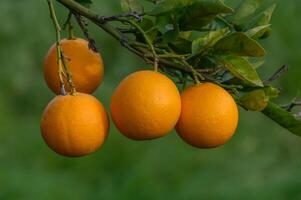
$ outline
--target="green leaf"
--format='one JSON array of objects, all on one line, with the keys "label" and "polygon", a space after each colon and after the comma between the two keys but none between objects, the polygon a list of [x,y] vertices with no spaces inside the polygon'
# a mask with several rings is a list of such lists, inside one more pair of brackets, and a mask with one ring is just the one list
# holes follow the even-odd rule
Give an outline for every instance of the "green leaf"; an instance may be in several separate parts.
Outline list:
[{"label": "green leaf", "polygon": [[186,54],[191,53],[191,46],[192,42],[186,39],[179,37],[177,38],[171,42],[170,41],[169,46],[177,53],[182,54]]},{"label": "green leaf", "polygon": [[193,4],[196,0],[166,0],[156,5],[151,12],[150,12],[146,14],[153,15],[160,15],[180,9],[184,8],[185,7]]},{"label": "green leaf", "polygon": [[[144,17],[142,21],[137,23],[139,24],[138,25],[143,29],[145,33],[148,37],[151,42],[155,40],[156,36],[158,35],[158,31],[156,27],[154,26],[154,22],[150,18]],[[140,41],[144,42],[145,40],[143,36],[142,36],[140,32],[135,36],[137,36],[137,40]]]},{"label": "green leaf", "polygon": [[268,86],[264,87],[264,90],[267,96],[271,97],[269,98],[274,98],[278,97],[280,93],[279,89],[275,88],[271,86]]},{"label": "green leaf", "polygon": [[263,84],[259,76],[256,71],[252,66],[247,59],[243,58],[244,57],[233,56],[227,55],[229,56],[222,56],[221,55],[220,60],[224,65],[230,72],[232,75],[242,81],[244,84],[252,86],[258,86],[262,87],[264,85]]},{"label": "green leaf", "polygon": [[166,32],[163,36],[163,40],[168,43],[175,41],[179,36],[179,32],[176,28],[175,30],[173,30]]},{"label": "green leaf", "polygon": [[252,91],[245,94],[239,99],[242,106],[248,110],[255,111],[261,111],[265,109],[269,102],[271,98],[275,98],[278,97],[279,93],[279,90],[273,87],[269,86],[268,86],[261,89],[257,89]]},{"label": "green leaf", "polygon": [[155,27],[163,34],[167,32],[172,29],[173,29],[173,25],[171,21],[172,21],[170,16],[164,15],[160,15],[155,18]]},{"label": "green leaf", "polygon": [[262,57],[266,55],[266,53],[262,46],[256,41],[250,38],[245,34],[241,32],[235,32],[223,38],[216,43],[214,47],[215,52],[221,54],[231,54],[241,56],[258,57]]},{"label": "green leaf", "polygon": [[258,89],[247,93],[241,97],[239,98],[240,103],[245,109],[253,111],[261,111],[265,109],[268,104],[269,98],[266,94],[263,89]]},{"label": "green leaf", "polygon": [[201,30],[202,27],[212,22],[216,15],[224,13],[230,13],[234,11],[231,8],[227,6],[220,0],[176,0],[178,1],[172,0],[166,0],[161,3],[156,5],[152,11],[147,14],[156,16],[165,15],[169,15],[169,16],[173,15],[178,21],[180,29],[185,31],[194,30]]},{"label": "green leaf", "polygon": [[83,5],[84,6],[89,8],[93,2],[92,0],[74,0],[77,2]]},{"label": "green leaf", "polygon": [[120,0],[121,2],[121,7],[123,12],[132,12],[143,13],[143,9],[144,10],[142,5],[136,0]]},{"label": "green leaf", "polygon": [[254,69],[256,69],[262,66],[265,62],[265,60],[258,60],[260,61],[252,62],[251,65],[252,65]]},{"label": "green leaf", "polygon": [[249,37],[254,39],[261,38],[269,29],[270,31],[270,24],[265,25],[259,26],[258,26],[254,28],[249,30],[246,32],[244,33]]},{"label": "green leaf", "polygon": [[238,6],[235,10],[236,10],[235,14],[232,16],[231,17],[233,23],[239,25],[240,25],[246,22],[246,21],[259,7],[262,4],[263,0],[242,0]]},{"label": "green leaf", "polygon": [[185,8],[183,13],[184,13],[180,18],[180,29],[183,30],[202,30],[202,28],[212,22],[218,14],[222,14],[231,13],[233,12],[232,8],[229,7],[225,5],[222,1],[218,0],[200,0],[198,1],[197,1],[193,4]]},{"label": "green leaf", "polygon": [[276,5],[274,4],[268,8],[257,16],[251,21],[247,27],[247,29],[250,29],[254,27],[268,25],[270,23],[272,15],[276,7]]},{"label": "green leaf", "polygon": [[220,29],[216,31],[213,31],[208,33],[204,36],[198,38],[194,40],[193,39],[192,46],[192,55],[195,55],[199,53],[203,50],[208,48],[214,46],[216,42],[225,36],[229,31],[228,27],[223,29]]}]

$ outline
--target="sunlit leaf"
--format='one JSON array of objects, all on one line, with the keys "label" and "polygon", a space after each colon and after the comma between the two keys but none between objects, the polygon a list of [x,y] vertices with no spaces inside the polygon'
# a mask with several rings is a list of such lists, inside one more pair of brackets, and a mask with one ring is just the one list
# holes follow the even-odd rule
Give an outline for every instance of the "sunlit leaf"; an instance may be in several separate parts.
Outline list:
[{"label": "sunlit leaf", "polygon": [[236,25],[242,24],[258,9],[261,4],[262,4],[263,0],[242,0],[238,6],[235,10],[235,13],[231,18],[233,22],[233,23],[238,24]]},{"label": "sunlit leaf", "polygon": [[258,15],[251,21],[247,27],[247,29],[254,28],[254,27],[267,25],[269,24],[273,13],[275,9],[276,5],[274,4]]},{"label": "sunlit leaf", "polygon": [[268,24],[266,25],[258,26],[254,28],[249,30],[246,32],[244,33],[249,37],[254,39],[261,38],[270,28],[270,24]]},{"label": "sunlit leaf", "polygon": [[248,60],[242,57],[227,55],[229,56],[222,56],[221,55],[220,60],[224,65],[230,72],[233,76],[237,78],[247,85],[254,86],[258,86],[262,87],[263,85],[263,83],[260,78],[256,71],[252,66]]},{"label": "sunlit leaf", "polygon": [[230,54],[242,56],[258,57],[262,57],[266,55],[266,53],[262,46],[256,41],[250,38],[245,34],[241,32],[235,32],[225,37],[220,40],[215,44],[214,49],[216,53],[225,54]]},{"label": "sunlit leaf", "polygon": [[229,30],[228,28],[223,28],[225,29],[220,29],[216,31],[213,31],[208,33],[204,36],[200,37],[196,39],[192,42],[192,55],[196,55],[197,54],[201,51],[210,47],[214,46],[216,42],[222,38],[227,34]]}]

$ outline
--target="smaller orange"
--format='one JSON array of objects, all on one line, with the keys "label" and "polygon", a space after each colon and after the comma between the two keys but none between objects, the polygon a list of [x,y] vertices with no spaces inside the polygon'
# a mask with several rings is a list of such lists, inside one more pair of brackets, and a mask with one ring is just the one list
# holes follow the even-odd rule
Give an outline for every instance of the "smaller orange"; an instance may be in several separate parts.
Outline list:
[{"label": "smaller orange", "polygon": [[237,106],[232,96],[223,88],[213,83],[203,83],[205,84],[200,84],[187,88],[181,95],[182,109],[180,118],[176,126],[176,130],[180,137],[190,145],[201,148],[210,148],[217,147],[226,143],[232,136],[237,128],[238,120],[238,111]]},{"label": "smaller orange", "polygon": [[[61,40],[62,49],[65,57],[65,61],[71,72],[73,81],[76,89],[78,92],[89,93],[93,93],[97,89],[101,82],[103,78],[104,70],[104,66],[103,61],[100,54],[92,51],[88,46],[88,41],[78,38],[74,39],[65,39]],[[58,75],[58,68],[57,55],[56,44],[54,44],[49,50],[45,58],[44,65],[44,77],[48,86],[54,93],[59,94],[60,92],[60,83]],[[67,91],[71,91],[66,80],[64,80],[65,86]]]},{"label": "smaller orange", "polygon": [[109,122],[106,111],[100,102],[96,98],[91,95],[82,93],[78,93],[74,96],[70,95],[55,97],[47,106],[43,114],[40,127],[43,138],[48,146],[58,154],[70,157],[77,157],[87,155],[94,152],[102,145],[108,134],[109,126]]}]

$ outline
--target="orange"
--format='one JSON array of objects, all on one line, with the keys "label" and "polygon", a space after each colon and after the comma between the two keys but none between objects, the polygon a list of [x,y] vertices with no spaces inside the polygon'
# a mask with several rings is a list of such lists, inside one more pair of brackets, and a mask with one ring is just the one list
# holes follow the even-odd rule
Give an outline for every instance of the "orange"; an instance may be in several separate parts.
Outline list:
[{"label": "orange", "polygon": [[176,86],[169,78],[159,72],[149,71],[138,71],[128,76],[119,84],[112,97],[110,107],[113,121],[120,132],[129,138],[136,140],[144,140],[158,138],[163,136],[170,132],[174,127],[180,115],[181,106],[180,95]]},{"label": "orange", "polygon": [[181,95],[182,109],[180,118],[176,126],[176,130],[180,137],[190,145],[201,148],[211,148],[219,146],[226,143],[232,136],[237,128],[238,120],[238,110],[235,101],[229,93],[218,85],[211,83],[200,84],[187,88]]},{"label": "orange", "polygon": [[[71,72],[76,90],[79,92],[88,93],[93,93],[97,88],[100,84],[103,78],[104,68],[103,61],[99,53],[94,52],[88,48],[88,41],[78,38],[69,40],[65,39],[61,40],[62,49],[65,56],[65,61]],[[60,92],[60,83],[58,75],[58,70],[57,57],[56,44],[54,44],[49,50],[44,62],[44,77],[48,86],[54,93],[59,94]],[[65,86],[67,91],[71,91],[65,79]]]},{"label": "orange", "polygon": [[106,111],[100,102],[94,97],[90,95],[78,92],[76,96],[69,95],[65,96],[57,96],[47,106],[43,114],[40,127],[42,135],[47,145],[53,150],[59,154],[70,157],[75,157],[87,155],[97,150],[103,143],[108,134],[109,126],[109,122]]}]

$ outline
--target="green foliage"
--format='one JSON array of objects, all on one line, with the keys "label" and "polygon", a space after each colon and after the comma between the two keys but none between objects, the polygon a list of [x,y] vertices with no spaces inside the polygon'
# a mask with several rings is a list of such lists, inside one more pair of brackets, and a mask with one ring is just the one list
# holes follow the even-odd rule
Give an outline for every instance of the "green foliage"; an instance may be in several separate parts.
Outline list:
[{"label": "green foliage", "polygon": [[[146,11],[145,21],[138,23],[145,31],[147,35],[153,43],[154,47],[163,48],[165,52],[173,54],[183,54],[188,55],[187,63],[196,68],[200,66],[209,66],[214,67],[222,65],[226,73],[230,74],[235,77],[240,84],[248,87],[252,86],[259,87],[263,86],[262,81],[256,72],[256,68],[264,63],[264,59],[253,63],[249,61],[248,57],[264,57],[267,53],[257,40],[262,38],[270,29],[270,16],[273,10],[270,8],[258,13],[257,11],[260,7],[262,1],[245,0],[240,3],[235,11],[220,0],[211,1],[207,0],[182,0],[176,1],[170,0],[166,0],[156,5],[150,11]],[[122,0],[122,5],[127,8],[131,5],[138,5],[136,1],[126,1]],[[139,41],[144,42],[139,32],[135,35]],[[245,27],[243,32],[235,28],[242,25]],[[130,9],[122,9],[125,11],[130,11]]]}]

